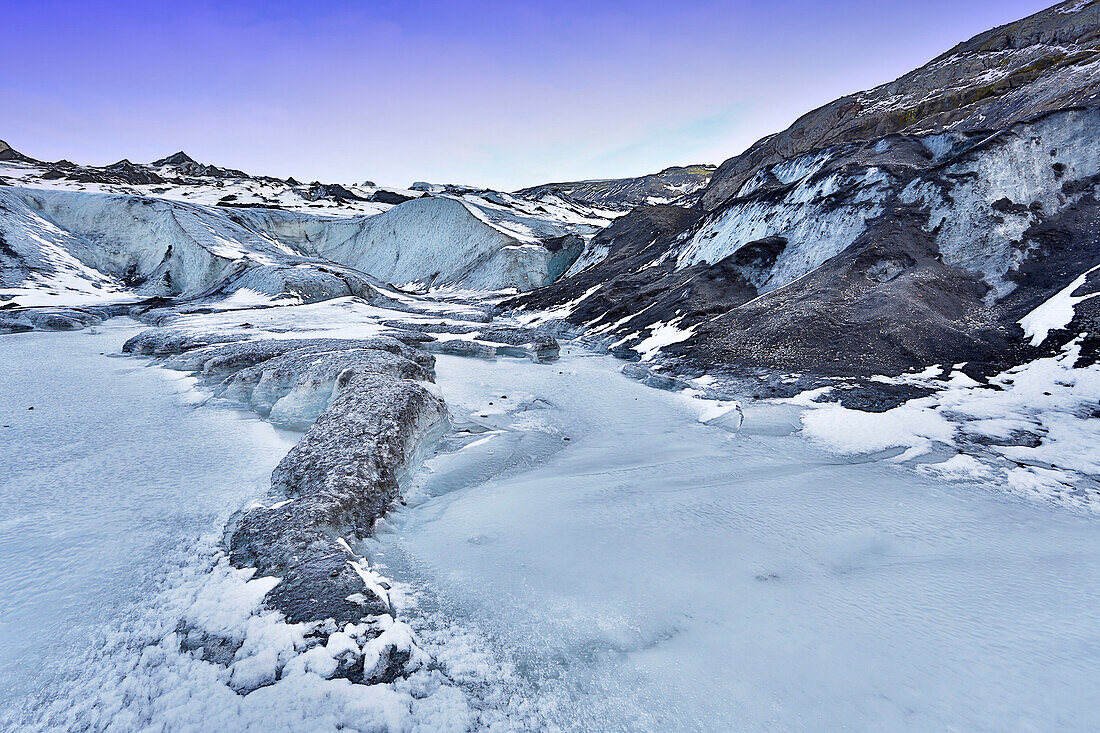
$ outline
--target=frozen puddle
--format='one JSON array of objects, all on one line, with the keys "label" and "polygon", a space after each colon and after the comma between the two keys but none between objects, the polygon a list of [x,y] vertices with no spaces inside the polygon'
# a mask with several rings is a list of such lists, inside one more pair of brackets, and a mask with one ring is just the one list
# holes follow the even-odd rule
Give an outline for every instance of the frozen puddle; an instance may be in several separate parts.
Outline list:
[{"label": "frozen puddle", "polygon": [[71,678],[108,685],[114,680],[96,677],[103,670],[89,665],[87,655],[120,627],[130,629],[129,615],[148,601],[170,565],[193,563],[198,537],[219,532],[229,515],[248,500],[266,493],[271,469],[293,443],[266,423],[230,409],[195,409],[185,404],[189,381],[135,359],[118,359],[100,354],[118,352],[124,340],[144,327],[126,319],[114,319],[96,329],[70,333],[29,333],[4,336],[0,342],[0,443],[0,711],[0,728],[8,729],[4,718],[54,699],[64,708]]},{"label": "frozen puddle", "polygon": [[649,389],[616,374],[616,363],[602,357],[568,355],[552,366],[504,360],[488,363],[441,356],[437,379],[455,415],[469,418],[469,435],[429,463],[403,508],[371,544],[372,558],[407,589],[411,614],[429,642],[469,645],[471,636],[487,640],[496,658],[473,671],[507,679],[490,697],[514,719],[537,729],[596,730],[1011,730],[1092,729],[1100,723],[1100,535],[1095,519],[1013,498],[991,486],[933,481],[909,469],[878,462],[854,463],[823,453],[797,435],[783,435],[798,422],[790,407],[749,407],[740,434],[698,422],[702,407],[681,396]]}]

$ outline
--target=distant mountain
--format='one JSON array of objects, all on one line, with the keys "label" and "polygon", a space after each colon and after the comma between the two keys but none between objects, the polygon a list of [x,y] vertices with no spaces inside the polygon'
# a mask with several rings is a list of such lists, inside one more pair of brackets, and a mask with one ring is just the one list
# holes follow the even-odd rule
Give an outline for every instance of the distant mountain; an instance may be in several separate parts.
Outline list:
[{"label": "distant mountain", "polygon": [[[637,208],[598,236],[564,279],[511,302],[525,309],[547,308],[624,355],[690,372],[722,370],[752,377],[768,370],[829,375],[895,373],[926,364],[967,362],[975,373],[1016,362],[1081,332],[1100,333],[1100,298],[1085,300],[1100,284],[1100,164],[1100,1],[1069,0],[1026,19],[980,34],[894,82],[829,103],[718,166],[695,207]],[[1073,304],[1045,331],[1028,314],[1062,294]],[[1093,335],[1083,341],[1084,354],[1093,359],[1099,340]],[[1080,278],[1072,293],[1058,294]]]},{"label": "distant mountain", "polygon": [[680,167],[671,167],[657,173],[632,178],[592,180],[544,184],[520,190],[517,194],[529,197],[535,197],[548,193],[563,195],[582,203],[614,210],[626,210],[645,205],[667,204],[672,202],[692,203],[692,196],[706,187],[716,168],[712,165],[691,165]]},{"label": "distant mountain", "polygon": [[26,160],[25,156],[16,151],[4,141],[0,139],[0,161],[17,160]]},{"label": "distant mountain", "polygon": [[329,209],[332,213],[361,214],[379,213],[390,205],[417,197],[420,193],[367,185],[349,188],[338,184],[311,183],[305,186],[292,178],[282,179],[271,176],[249,174],[241,170],[201,163],[181,151],[146,164],[132,162],[126,159],[104,166],[79,165],[67,160],[53,162],[38,160],[19,153],[3,142],[0,148],[0,162],[19,164],[4,171],[14,185],[42,185],[73,190],[129,193],[236,208]]}]

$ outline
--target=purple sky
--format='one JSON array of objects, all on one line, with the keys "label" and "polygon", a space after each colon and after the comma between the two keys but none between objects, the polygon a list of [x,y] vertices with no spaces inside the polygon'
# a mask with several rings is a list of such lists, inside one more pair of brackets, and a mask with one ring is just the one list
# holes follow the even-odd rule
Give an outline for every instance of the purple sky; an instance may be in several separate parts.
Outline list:
[{"label": "purple sky", "polygon": [[257,0],[214,2],[0,0],[4,28],[0,56],[0,138],[33,157],[103,164],[125,157],[144,162],[182,149],[202,161],[298,179],[406,185],[415,180],[468,183],[508,189],[553,180],[638,175],[676,164],[722,161],[805,112],[836,97],[891,80],[979,32],[1051,5],[1043,0],[791,0],[710,2],[693,0],[452,2],[411,0],[369,2]]}]

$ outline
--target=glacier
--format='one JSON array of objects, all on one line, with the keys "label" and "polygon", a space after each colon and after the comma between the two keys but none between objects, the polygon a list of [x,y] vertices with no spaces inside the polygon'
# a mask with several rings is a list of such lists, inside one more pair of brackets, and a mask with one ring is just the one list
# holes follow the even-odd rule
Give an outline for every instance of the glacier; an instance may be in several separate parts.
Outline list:
[{"label": "glacier", "polygon": [[[369,278],[407,287],[524,291],[546,284],[564,273],[582,253],[586,241],[615,215],[546,195],[535,201],[495,192],[415,197],[373,213],[322,214],[300,209],[231,207],[167,198],[158,189],[153,196],[141,186],[114,186],[107,190],[83,190],[31,177],[0,189],[0,298],[22,306],[69,306],[120,301],[138,295],[196,298],[247,290],[270,298],[308,302],[370,291]],[[29,164],[0,163],[0,174],[9,175],[13,165],[26,175]],[[212,186],[191,186],[201,193]]]}]

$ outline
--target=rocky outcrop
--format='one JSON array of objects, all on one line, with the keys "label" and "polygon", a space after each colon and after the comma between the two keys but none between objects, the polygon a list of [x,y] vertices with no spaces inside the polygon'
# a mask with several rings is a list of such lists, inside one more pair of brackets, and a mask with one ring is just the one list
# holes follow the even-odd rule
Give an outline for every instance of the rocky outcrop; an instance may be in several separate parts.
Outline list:
[{"label": "rocky outcrop", "polygon": [[367,613],[386,613],[385,601],[366,586],[350,559],[341,535],[369,536],[374,523],[398,496],[398,478],[408,468],[422,442],[442,427],[446,414],[442,400],[417,381],[351,367],[338,375],[335,400],[278,466],[272,476],[273,490],[287,498],[277,506],[252,508],[239,517],[228,538],[232,562],[282,579],[268,598],[291,622],[333,619],[339,624],[358,621]]},{"label": "rocky outcrop", "polygon": [[680,203],[693,203],[695,196],[707,186],[716,167],[712,165],[690,165],[667,168],[657,173],[632,178],[591,180],[545,184],[520,190],[517,194],[533,199],[548,194],[554,194],[582,203],[614,210],[627,210],[640,206]]},{"label": "rocky outcrop", "polygon": [[[359,683],[389,682],[420,667],[428,661],[409,628],[395,619],[384,582],[352,548],[399,497],[401,477],[414,466],[419,454],[447,424],[446,406],[431,383],[434,358],[386,335],[365,339],[244,339],[243,333],[195,333],[168,327],[147,330],[125,343],[124,352],[168,356],[166,367],[192,372],[221,398],[236,400],[276,422],[307,431],[273,472],[270,504],[256,504],[238,513],[226,528],[225,543],[231,564],[275,579],[264,599],[290,624],[308,624],[328,640],[287,666],[316,664],[325,677],[344,677]],[[197,641],[204,655],[219,648],[220,641],[203,636]],[[256,680],[229,680],[239,692],[248,693],[257,686]],[[359,641],[347,643],[349,634]]]},{"label": "rocky outcrop", "polygon": [[16,161],[25,162],[31,160],[15,150],[7,143],[0,139],[0,161]]}]

